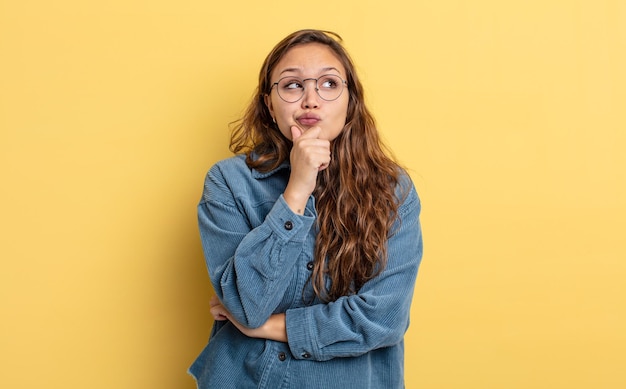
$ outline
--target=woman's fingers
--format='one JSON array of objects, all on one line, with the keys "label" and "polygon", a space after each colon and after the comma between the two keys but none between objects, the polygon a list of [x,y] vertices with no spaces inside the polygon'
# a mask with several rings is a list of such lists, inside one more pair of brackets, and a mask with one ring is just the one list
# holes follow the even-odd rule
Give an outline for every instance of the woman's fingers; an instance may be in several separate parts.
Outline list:
[{"label": "woman's fingers", "polygon": [[292,211],[298,214],[303,214],[307,202],[309,197],[315,188],[317,179],[318,172],[328,167],[331,158],[330,147],[330,141],[323,139],[319,139],[321,128],[317,126],[305,130],[297,126],[291,126],[291,133],[293,141],[293,146],[290,155],[291,171],[289,180],[286,188],[283,194],[286,202]]},{"label": "woman's fingers", "polygon": [[292,126],[291,130],[294,143],[291,154],[292,170],[299,167],[304,168],[312,168],[317,171],[328,166],[330,162],[330,141],[318,138],[322,129],[316,126],[305,131],[296,126]]},{"label": "woman's fingers", "polygon": [[224,307],[217,296],[213,296],[210,301],[210,312],[215,320],[220,321],[228,320],[229,313]]},{"label": "woman's fingers", "polygon": [[227,310],[220,304],[216,305],[215,305],[210,308],[210,312],[215,320],[220,321],[228,320],[228,316],[229,314]]},{"label": "woman's fingers", "polygon": [[290,127],[292,137],[292,141],[295,142],[304,132],[302,129],[295,125]]}]

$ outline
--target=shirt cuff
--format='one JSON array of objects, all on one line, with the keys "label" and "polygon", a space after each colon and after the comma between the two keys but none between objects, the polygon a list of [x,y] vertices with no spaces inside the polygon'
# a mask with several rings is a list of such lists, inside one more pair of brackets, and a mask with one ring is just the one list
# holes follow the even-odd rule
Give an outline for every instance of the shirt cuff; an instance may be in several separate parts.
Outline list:
[{"label": "shirt cuff", "polygon": [[313,340],[309,331],[311,326],[310,319],[307,314],[308,310],[305,308],[288,309],[285,316],[288,345],[292,354],[295,359],[314,360],[319,360],[320,356],[316,354],[317,346],[313,344]]},{"label": "shirt cuff", "polygon": [[[290,209],[282,194],[266,217],[266,222],[268,222],[271,228],[281,239],[285,241],[304,242],[315,220],[316,216],[307,206],[304,215],[299,215],[295,213]],[[311,198],[308,203],[312,203]]]}]

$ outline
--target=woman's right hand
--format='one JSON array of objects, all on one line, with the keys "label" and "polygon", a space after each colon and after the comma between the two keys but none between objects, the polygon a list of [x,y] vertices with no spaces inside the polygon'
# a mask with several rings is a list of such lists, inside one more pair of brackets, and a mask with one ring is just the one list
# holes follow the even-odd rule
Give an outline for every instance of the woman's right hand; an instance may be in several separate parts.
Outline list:
[{"label": "woman's right hand", "polygon": [[291,130],[293,145],[290,156],[291,168],[290,178],[284,193],[285,200],[293,212],[302,215],[309,197],[315,188],[318,172],[327,168],[329,165],[331,157],[330,150],[330,141],[318,138],[322,129],[317,126],[304,130],[293,124]]}]

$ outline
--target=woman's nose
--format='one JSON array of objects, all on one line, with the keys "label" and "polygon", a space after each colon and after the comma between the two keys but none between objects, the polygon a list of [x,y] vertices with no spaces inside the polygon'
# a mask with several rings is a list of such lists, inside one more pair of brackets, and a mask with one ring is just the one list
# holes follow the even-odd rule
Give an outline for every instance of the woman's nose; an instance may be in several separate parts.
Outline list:
[{"label": "woman's nose", "polygon": [[317,87],[316,80],[310,80],[306,86],[304,90],[304,95],[302,99],[302,107],[308,109],[315,108],[319,107],[319,96],[317,92]]}]

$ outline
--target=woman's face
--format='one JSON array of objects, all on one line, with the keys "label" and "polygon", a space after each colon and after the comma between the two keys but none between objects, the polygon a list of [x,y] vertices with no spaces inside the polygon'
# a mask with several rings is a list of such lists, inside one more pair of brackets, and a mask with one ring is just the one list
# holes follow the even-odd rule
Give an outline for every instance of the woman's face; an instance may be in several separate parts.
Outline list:
[{"label": "woman's face", "polygon": [[[315,80],[324,75],[333,75],[338,76],[343,80],[347,79],[344,67],[329,47],[318,43],[310,43],[292,47],[276,65],[271,74],[271,82],[275,83],[286,77],[292,78],[301,81],[280,89],[284,95],[304,87],[304,92],[301,98],[295,102],[287,102],[280,97],[278,93],[279,85],[274,85],[270,93],[265,96],[265,102],[281,133],[292,141],[291,126],[296,125],[304,131],[316,126],[321,127],[320,139],[333,140],[340,134],[346,122],[349,97],[349,91],[347,85],[338,85],[337,88],[343,88],[341,94],[336,100],[330,101],[324,100],[316,91],[316,84]],[[320,88],[331,85],[333,83],[325,82]],[[322,79],[318,82],[322,84]]]}]

